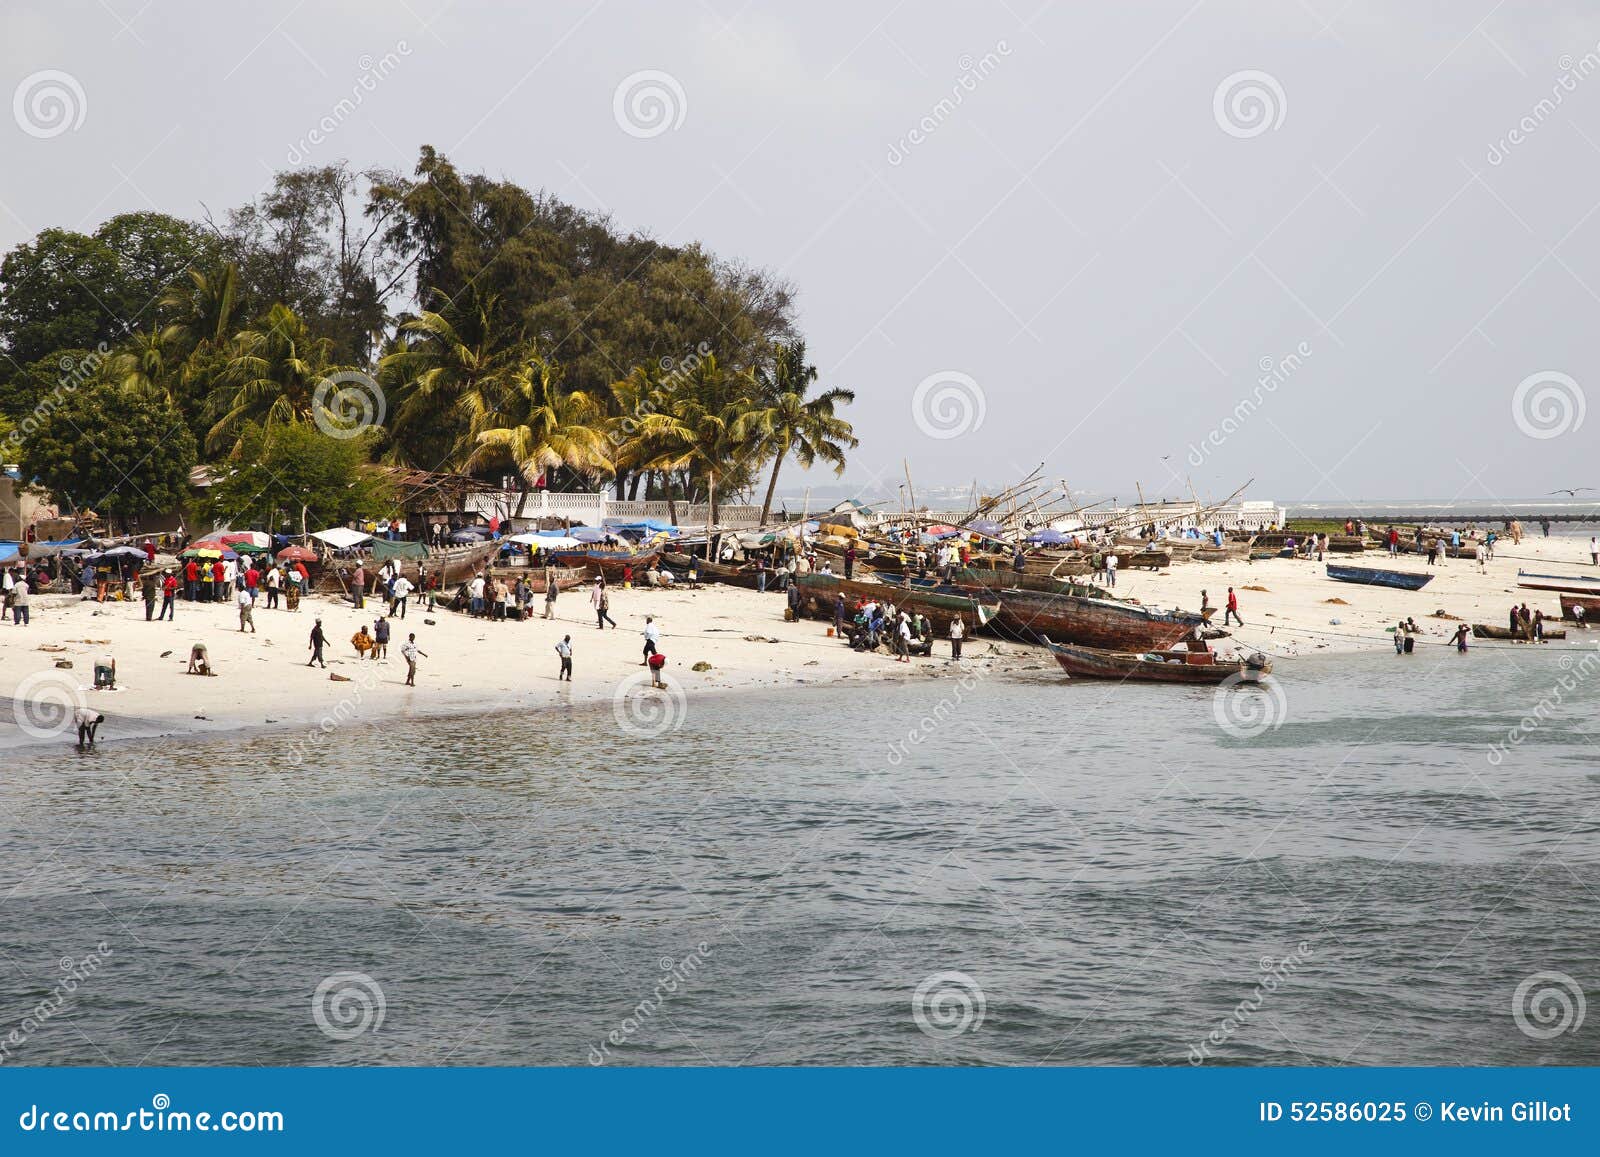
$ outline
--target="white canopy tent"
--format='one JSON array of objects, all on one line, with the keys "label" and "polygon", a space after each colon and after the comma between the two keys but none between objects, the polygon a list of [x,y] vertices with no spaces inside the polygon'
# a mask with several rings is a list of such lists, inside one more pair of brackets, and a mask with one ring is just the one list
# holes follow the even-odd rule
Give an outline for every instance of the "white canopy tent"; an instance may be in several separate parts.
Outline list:
[{"label": "white canopy tent", "polygon": [[370,540],[371,535],[343,527],[335,527],[330,529],[313,532],[311,536],[336,549],[348,549]]}]

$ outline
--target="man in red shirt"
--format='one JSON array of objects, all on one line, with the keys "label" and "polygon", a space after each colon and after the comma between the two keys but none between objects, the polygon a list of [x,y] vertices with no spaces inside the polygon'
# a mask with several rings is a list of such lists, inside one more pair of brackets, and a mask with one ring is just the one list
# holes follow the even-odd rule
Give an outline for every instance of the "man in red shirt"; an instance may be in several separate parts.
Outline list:
[{"label": "man in red shirt", "polygon": [[251,596],[252,603],[256,600],[260,577],[260,573],[254,561],[252,561],[245,573],[246,588]]},{"label": "man in red shirt", "polygon": [[225,568],[222,560],[218,559],[212,564],[211,571],[213,586],[213,601],[222,602],[226,600],[227,596],[225,590]]},{"label": "man in red shirt", "polygon": [[188,601],[192,602],[196,601],[198,594],[199,567],[196,561],[191,558],[185,565],[184,571],[185,575],[185,596]]},{"label": "man in red shirt", "polygon": [[179,581],[169,568],[164,574],[162,585],[163,601],[157,621],[164,619],[175,621],[174,616],[175,599]]},{"label": "man in red shirt", "polygon": [[1229,625],[1230,618],[1240,626],[1244,625],[1242,619],[1238,613],[1238,598],[1231,585],[1228,589],[1224,621],[1224,626]]}]

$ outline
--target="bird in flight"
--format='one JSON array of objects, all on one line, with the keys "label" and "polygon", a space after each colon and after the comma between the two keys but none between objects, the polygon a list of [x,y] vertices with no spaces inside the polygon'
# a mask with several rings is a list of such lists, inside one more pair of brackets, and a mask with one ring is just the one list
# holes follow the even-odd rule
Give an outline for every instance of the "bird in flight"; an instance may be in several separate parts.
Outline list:
[{"label": "bird in flight", "polygon": [[1577,488],[1563,488],[1550,492],[1551,495],[1564,493],[1575,497],[1577,493],[1592,490],[1595,488],[1587,487],[1579,487]]}]

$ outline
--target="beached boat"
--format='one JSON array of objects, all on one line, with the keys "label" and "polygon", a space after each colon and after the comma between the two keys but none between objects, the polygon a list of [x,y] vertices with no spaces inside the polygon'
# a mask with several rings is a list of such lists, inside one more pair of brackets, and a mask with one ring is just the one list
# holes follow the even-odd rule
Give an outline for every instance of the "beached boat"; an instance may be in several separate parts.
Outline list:
[{"label": "beached boat", "polygon": [[1256,682],[1271,673],[1271,660],[1259,654],[1244,660],[1222,660],[1209,650],[1159,650],[1136,652],[1118,652],[1058,643],[1046,638],[1045,643],[1063,670],[1073,677],[1213,685],[1232,679],[1238,682]]},{"label": "beached boat", "polygon": [[989,629],[1018,642],[1043,643],[1045,636],[1068,643],[1116,651],[1163,650],[1206,630],[1206,615],[1177,611],[1168,612],[1110,598],[1096,598],[1021,590],[993,591],[1001,606]]},{"label": "beached boat", "polygon": [[1105,589],[1092,585],[1073,582],[1068,578],[1034,574],[1021,574],[1008,570],[967,568],[953,570],[950,584],[941,584],[936,574],[924,577],[899,575],[888,572],[878,572],[882,581],[891,584],[909,584],[929,589],[941,589],[946,586],[969,591],[998,592],[1006,590],[1023,590],[1049,594],[1068,594],[1089,597],[1111,597]]},{"label": "beached boat", "polygon": [[1530,573],[1519,569],[1517,587],[1526,589],[1579,594],[1600,595],[1600,576],[1562,576]]},{"label": "beached boat", "polygon": [[1576,608],[1583,607],[1583,621],[1587,624],[1600,624],[1600,596],[1588,596],[1565,593],[1558,594],[1563,620],[1577,620]]},{"label": "beached boat", "polygon": [[1146,549],[1132,554],[1119,555],[1119,566],[1124,569],[1163,569],[1172,565],[1172,554],[1166,550],[1154,549]]},{"label": "beached boat", "polygon": [[1193,560],[1199,562],[1222,562],[1249,559],[1251,553],[1253,538],[1245,541],[1230,541],[1219,547],[1212,543],[1207,543],[1197,548],[1193,555]]},{"label": "beached boat", "polygon": [[928,618],[937,634],[947,634],[950,623],[959,616],[969,632],[990,622],[1000,609],[994,601],[963,595],[941,593],[917,588],[847,580],[834,576],[808,574],[798,576],[796,582],[801,591],[801,610],[815,618],[832,620],[836,595],[843,594],[851,614],[857,602],[863,600],[889,603],[901,609],[921,614]]},{"label": "beached boat", "polygon": [[[420,560],[402,558],[396,559],[402,574],[416,586],[421,587],[421,569],[425,568],[430,579],[437,576],[440,589],[466,581],[491,564],[502,544],[492,539],[480,543],[443,549],[430,548],[426,557]],[[314,589],[325,592],[346,592],[357,563],[365,567],[369,583],[383,563],[369,556],[336,558],[325,561],[313,584]]]},{"label": "beached boat", "polygon": [[1334,564],[1327,564],[1326,569],[1328,577],[1339,581],[1367,585],[1382,586],[1406,590],[1419,590],[1433,579],[1433,575],[1394,571],[1382,569]]},{"label": "beached boat", "polygon": [[[1514,633],[1508,627],[1476,623],[1472,625],[1472,635],[1478,638],[1524,642],[1541,641],[1536,639],[1529,639],[1527,635],[1521,631]],[[1565,640],[1566,630],[1543,628],[1542,640]]]},{"label": "beached boat", "polygon": [[[729,564],[714,560],[708,560],[677,552],[663,552],[660,563],[680,575],[693,567],[700,581],[714,582],[755,590],[761,589],[758,568],[753,564]],[[766,570],[768,591],[776,591],[779,585],[775,573],[770,567]]]},{"label": "beached boat", "polygon": [[[494,569],[499,576],[514,584],[518,578],[525,578],[534,593],[543,594],[546,590],[546,568],[540,565],[531,567],[521,566]],[[548,570],[558,592],[574,589],[588,581],[586,573],[580,568],[552,567]]]},{"label": "beached boat", "polygon": [[603,573],[608,582],[621,582],[625,572],[630,567],[636,579],[641,579],[643,573],[659,557],[659,550],[646,550],[636,552],[590,548],[546,549],[540,551],[541,561],[560,567],[580,568],[589,579]]}]

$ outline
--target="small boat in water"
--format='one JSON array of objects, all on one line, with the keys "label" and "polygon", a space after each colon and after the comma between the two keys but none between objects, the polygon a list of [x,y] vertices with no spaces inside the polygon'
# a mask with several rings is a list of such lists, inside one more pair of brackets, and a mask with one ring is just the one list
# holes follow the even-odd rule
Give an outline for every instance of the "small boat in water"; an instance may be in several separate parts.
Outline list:
[{"label": "small boat in water", "polygon": [[1600,576],[1561,576],[1530,573],[1519,569],[1517,587],[1525,589],[1593,595],[1600,595]]},{"label": "small boat in water", "polygon": [[1272,671],[1271,661],[1265,655],[1255,654],[1244,660],[1222,660],[1202,644],[1197,648],[1164,651],[1120,652],[1056,643],[1046,638],[1044,642],[1068,676],[1076,677],[1212,685],[1232,680],[1236,682],[1258,682]]},{"label": "small boat in water", "polygon": [[1541,638],[1533,639],[1521,631],[1513,633],[1509,627],[1488,624],[1475,623],[1472,627],[1472,635],[1477,638],[1522,642],[1535,642],[1549,640],[1565,640],[1567,633],[1564,629],[1556,629],[1544,628]]},{"label": "small boat in water", "polygon": [[1368,585],[1374,585],[1406,590],[1419,590],[1432,580],[1433,575],[1327,563],[1326,570],[1328,577],[1340,581]]}]

